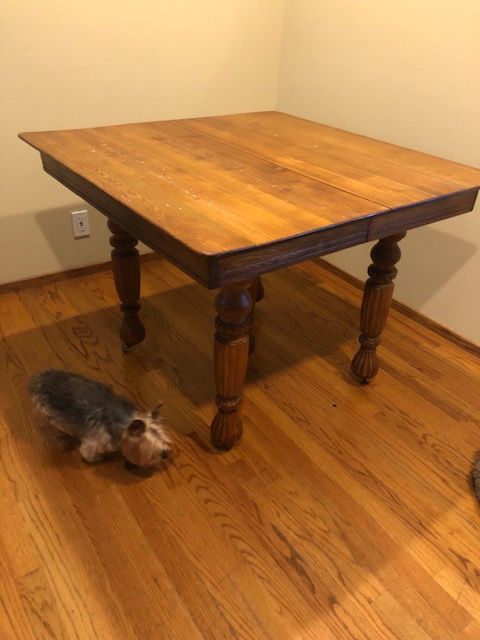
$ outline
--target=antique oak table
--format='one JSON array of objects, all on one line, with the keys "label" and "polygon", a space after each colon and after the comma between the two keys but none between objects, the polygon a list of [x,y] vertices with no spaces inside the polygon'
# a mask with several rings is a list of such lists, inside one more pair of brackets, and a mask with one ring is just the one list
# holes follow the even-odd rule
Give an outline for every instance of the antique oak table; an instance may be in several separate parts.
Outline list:
[{"label": "antique oak table", "polygon": [[123,314],[121,337],[126,349],[140,342],[146,334],[138,315],[140,308],[140,272],[137,239],[159,252],[207,288],[220,288],[216,301],[217,311],[214,356],[217,413],[211,425],[212,444],[228,450],[241,436],[240,402],[246,372],[254,304],[263,296],[260,274],[372,240],[379,240],[372,250],[361,313],[360,348],[352,363],[353,373],[366,382],[379,370],[376,351],[389,309],[400,251],[397,244],[409,229],[473,210],[480,183],[480,170],[277,112],[255,113],[50,132],[23,133],[19,137],[40,151],[44,170],[109,218],[114,276]]}]

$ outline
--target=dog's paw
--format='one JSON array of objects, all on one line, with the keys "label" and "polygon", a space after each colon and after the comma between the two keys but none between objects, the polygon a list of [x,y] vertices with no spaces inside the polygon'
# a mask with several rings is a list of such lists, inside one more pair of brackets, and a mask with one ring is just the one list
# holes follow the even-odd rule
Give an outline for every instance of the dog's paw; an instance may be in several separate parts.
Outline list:
[{"label": "dog's paw", "polygon": [[99,449],[96,443],[87,442],[83,442],[79,449],[80,454],[84,461],[90,464],[94,464],[99,462],[103,460],[105,456],[105,449]]},{"label": "dog's paw", "polygon": [[79,439],[69,435],[70,434],[61,434],[56,441],[59,448],[62,453],[66,453],[70,452],[74,450],[78,447],[80,442]]}]

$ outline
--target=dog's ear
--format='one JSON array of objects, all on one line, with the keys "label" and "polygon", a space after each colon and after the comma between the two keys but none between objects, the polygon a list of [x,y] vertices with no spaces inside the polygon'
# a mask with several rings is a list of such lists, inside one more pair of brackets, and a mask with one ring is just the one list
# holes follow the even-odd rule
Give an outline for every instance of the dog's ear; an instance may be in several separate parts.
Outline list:
[{"label": "dog's ear", "polygon": [[146,425],[144,421],[139,419],[135,419],[128,425],[127,430],[129,436],[135,437],[139,437],[143,435],[146,429]]},{"label": "dog's ear", "polygon": [[153,421],[158,421],[161,417],[161,410],[163,406],[163,401],[157,404],[151,411],[151,417]]}]

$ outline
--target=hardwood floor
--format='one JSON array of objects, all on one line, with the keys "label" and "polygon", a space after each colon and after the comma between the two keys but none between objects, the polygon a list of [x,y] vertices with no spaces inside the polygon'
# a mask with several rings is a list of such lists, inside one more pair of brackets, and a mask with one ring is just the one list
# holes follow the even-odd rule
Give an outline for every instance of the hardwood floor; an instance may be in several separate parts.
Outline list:
[{"label": "hardwood floor", "polygon": [[[120,320],[112,276],[107,271],[1,295],[0,300],[0,636],[1,640],[156,640],[237,639],[262,640],[444,640],[480,638],[480,513],[467,481],[473,455],[480,446],[480,359],[392,310],[380,349],[381,371],[370,387],[356,384],[349,373],[349,361],[356,350],[361,292],[313,262],[265,276],[266,298],[255,307],[256,350],[250,359],[244,406],[244,437],[233,451],[219,454],[208,445],[208,431],[213,412],[212,338],[214,293],[205,290],[162,259],[142,264],[143,317],[148,339],[126,356],[121,352],[118,331]],[[32,372],[49,367],[65,367],[102,380],[147,406],[164,398],[166,416],[174,432],[174,458],[170,465],[150,478],[129,474],[120,461],[89,467],[75,453],[59,454],[41,439],[28,402],[24,384]]]}]

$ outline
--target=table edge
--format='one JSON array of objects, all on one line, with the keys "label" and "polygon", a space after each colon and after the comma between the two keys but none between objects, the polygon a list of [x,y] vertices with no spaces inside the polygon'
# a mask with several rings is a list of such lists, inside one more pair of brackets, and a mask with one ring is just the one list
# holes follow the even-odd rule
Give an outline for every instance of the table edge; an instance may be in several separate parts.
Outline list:
[{"label": "table edge", "polygon": [[154,250],[162,254],[182,270],[208,288],[217,288],[233,280],[249,279],[267,272],[363,243],[468,212],[473,209],[480,186],[468,188],[401,207],[387,209],[355,219],[262,244],[249,246],[213,254],[200,253],[189,247],[173,236],[155,225],[74,171],[40,150],[44,171],[108,217],[112,218],[139,240]]}]

